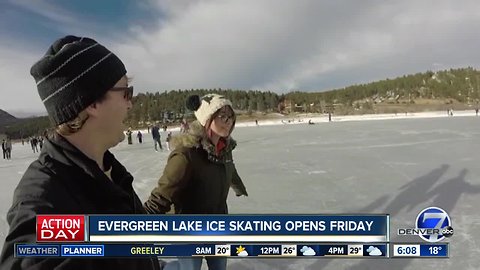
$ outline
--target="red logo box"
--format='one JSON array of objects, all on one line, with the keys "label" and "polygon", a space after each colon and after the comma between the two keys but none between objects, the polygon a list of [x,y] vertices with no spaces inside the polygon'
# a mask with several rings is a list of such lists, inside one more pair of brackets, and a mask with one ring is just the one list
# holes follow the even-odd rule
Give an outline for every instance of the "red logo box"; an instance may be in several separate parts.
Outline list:
[{"label": "red logo box", "polygon": [[36,232],[37,230],[37,242],[81,242],[85,241],[85,216],[81,215],[37,215]]}]

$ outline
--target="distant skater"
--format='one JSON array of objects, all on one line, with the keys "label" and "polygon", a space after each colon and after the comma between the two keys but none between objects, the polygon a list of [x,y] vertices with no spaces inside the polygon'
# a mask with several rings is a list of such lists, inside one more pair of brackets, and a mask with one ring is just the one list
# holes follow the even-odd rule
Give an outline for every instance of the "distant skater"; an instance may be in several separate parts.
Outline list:
[{"label": "distant skater", "polygon": [[36,137],[32,137],[34,138],[31,138],[30,142],[33,153],[38,153],[39,151],[37,146],[38,144],[38,139]]},{"label": "distant skater", "polygon": [[40,150],[41,151],[43,147],[43,137],[39,137],[38,139],[38,143]]},{"label": "distant skater", "polygon": [[171,136],[172,138],[172,134],[170,131],[167,135],[166,140],[166,146],[168,151],[172,150],[171,149],[170,146]]},{"label": "distant skater", "polygon": [[6,159],[9,160],[11,159],[11,155],[12,147],[11,139],[7,137],[5,144],[6,154]]},{"label": "distant skater", "polygon": [[127,135],[127,140],[129,145],[133,144],[132,137],[132,131],[130,127],[126,133]]},{"label": "distant skater", "polygon": [[[154,147],[155,151],[158,151],[158,148],[159,146],[160,150],[164,150],[162,149],[161,138],[158,124],[155,124],[152,128],[152,136],[154,143]],[[157,148],[157,143],[158,145],[158,147]]]},{"label": "distant skater", "polygon": [[5,138],[2,142],[2,149],[3,155],[3,159],[6,159],[6,143]]}]

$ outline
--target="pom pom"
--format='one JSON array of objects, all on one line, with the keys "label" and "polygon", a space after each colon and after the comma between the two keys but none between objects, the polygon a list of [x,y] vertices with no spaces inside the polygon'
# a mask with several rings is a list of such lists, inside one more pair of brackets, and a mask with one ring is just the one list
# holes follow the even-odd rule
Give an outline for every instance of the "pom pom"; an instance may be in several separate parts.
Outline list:
[{"label": "pom pom", "polygon": [[193,95],[189,97],[188,98],[186,102],[186,106],[189,110],[194,111],[195,111],[199,108],[201,104],[201,100],[199,96],[197,95]]}]

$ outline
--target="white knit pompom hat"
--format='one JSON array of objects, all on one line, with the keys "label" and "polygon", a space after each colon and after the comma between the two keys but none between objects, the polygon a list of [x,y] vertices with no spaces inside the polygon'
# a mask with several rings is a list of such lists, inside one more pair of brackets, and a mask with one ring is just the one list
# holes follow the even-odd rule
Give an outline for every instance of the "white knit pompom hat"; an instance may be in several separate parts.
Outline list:
[{"label": "white knit pompom hat", "polygon": [[189,97],[186,102],[186,105],[189,110],[194,111],[195,116],[201,125],[204,126],[214,113],[223,107],[228,105],[233,108],[231,101],[221,95],[217,94],[208,94],[200,98],[198,95],[193,95]]}]

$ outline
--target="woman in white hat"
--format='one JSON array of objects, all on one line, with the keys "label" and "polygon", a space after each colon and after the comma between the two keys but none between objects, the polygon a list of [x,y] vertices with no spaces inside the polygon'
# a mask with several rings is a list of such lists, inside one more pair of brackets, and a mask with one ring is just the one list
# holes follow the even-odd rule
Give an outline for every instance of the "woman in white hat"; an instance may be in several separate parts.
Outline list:
[{"label": "woman in white hat", "polygon": [[[234,190],[237,196],[248,195],[245,187],[237,172],[232,156],[232,151],[236,146],[236,142],[230,137],[235,125],[236,117],[230,101],[223,96],[215,94],[209,94],[201,98],[195,95],[188,98],[187,103],[187,108],[195,112],[196,120],[191,124],[187,133],[172,137],[171,142],[172,150],[162,176],[144,206],[147,212],[156,214],[169,212],[173,203],[176,214],[228,214],[227,198],[230,187]],[[202,258],[181,258],[178,262],[179,269],[201,269]],[[210,270],[219,270],[226,269],[226,258],[206,258]]]}]

